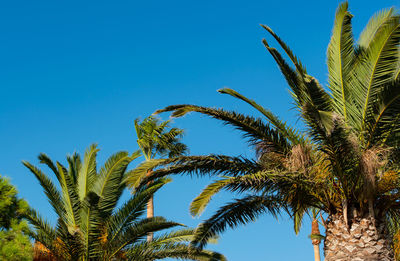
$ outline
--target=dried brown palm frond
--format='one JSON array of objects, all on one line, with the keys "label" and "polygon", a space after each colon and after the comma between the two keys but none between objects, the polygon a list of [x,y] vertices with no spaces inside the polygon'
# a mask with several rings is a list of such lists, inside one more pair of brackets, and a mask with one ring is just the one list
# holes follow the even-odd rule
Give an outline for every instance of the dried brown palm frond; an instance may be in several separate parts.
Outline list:
[{"label": "dried brown palm frond", "polygon": [[286,159],[285,166],[288,170],[293,171],[306,171],[306,170],[311,164],[311,146],[298,144],[298,145],[293,146],[289,154]]},{"label": "dried brown palm frond", "polygon": [[37,241],[34,244],[33,251],[34,249],[34,255],[33,260],[36,261],[56,261],[56,259],[50,250],[47,248],[41,243]]},{"label": "dried brown palm frond", "polygon": [[390,170],[389,171],[385,171],[382,175],[378,180],[378,183],[377,188],[378,192],[383,194],[386,193],[390,192],[398,188],[400,184],[400,174],[398,171]]}]

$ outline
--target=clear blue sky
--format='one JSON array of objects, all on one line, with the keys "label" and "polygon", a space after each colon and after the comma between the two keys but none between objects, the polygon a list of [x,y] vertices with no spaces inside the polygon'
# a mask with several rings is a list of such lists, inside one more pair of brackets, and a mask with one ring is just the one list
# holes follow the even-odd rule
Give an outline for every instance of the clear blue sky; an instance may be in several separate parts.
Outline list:
[{"label": "clear blue sky", "polygon": [[[121,150],[136,151],[133,121],[136,117],[145,117],[158,109],[171,104],[190,103],[227,108],[249,113],[255,113],[247,106],[215,91],[220,88],[227,86],[255,99],[293,124],[298,124],[284,81],[273,60],[265,50],[260,40],[268,34],[258,25],[262,23],[271,26],[292,48],[307,67],[309,72],[325,83],[327,78],[325,54],[338,1],[87,1],[15,1],[1,1],[0,10],[0,82],[1,92],[0,113],[0,173],[10,177],[25,199],[53,222],[55,218],[38,183],[20,161],[25,160],[37,164],[36,156],[43,151],[54,159],[65,163],[65,155],[77,151],[81,153],[92,143],[98,143],[101,150],[99,156],[101,163],[114,152]],[[295,236],[290,222],[284,215],[278,222],[269,216],[264,216],[255,223],[226,232],[213,248],[225,254],[229,260],[313,260],[313,250],[309,239],[310,227],[307,219],[300,235]],[[193,154],[220,153],[232,155],[253,155],[238,133],[212,120],[194,114],[174,121],[176,125],[187,130],[185,140]],[[176,176],[173,181],[156,196],[156,213],[194,227],[224,202],[233,198],[228,194],[218,195],[200,219],[192,219],[187,211],[190,202],[209,181]],[[398,0],[368,1],[350,1],[350,10],[354,15],[353,23],[356,36],[373,13],[383,8],[399,5]],[[138,159],[131,166],[138,164]]]}]

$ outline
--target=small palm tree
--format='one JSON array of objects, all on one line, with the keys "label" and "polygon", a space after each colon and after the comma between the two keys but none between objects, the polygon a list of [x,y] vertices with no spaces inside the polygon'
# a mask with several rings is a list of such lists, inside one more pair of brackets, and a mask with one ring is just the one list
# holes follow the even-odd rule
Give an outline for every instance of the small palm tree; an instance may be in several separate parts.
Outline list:
[{"label": "small palm tree", "polygon": [[56,227],[52,226],[41,217],[34,209],[30,209],[27,218],[37,231],[32,235],[35,240],[35,250],[36,260],[154,260],[169,257],[184,258],[198,260],[224,260],[222,255],[209,251],[203,251],[187,245],[192,238],[194,230],[188,229],[180,230],[156,237],[150,243],[144,240],[148,234],[182,225],[169,221],[162,217],[140,218],[145,210],[147,201],[169,180],[160,179],[137,190],[121,207],[117,208],[117,204],[126,186],[123,181],[126,175],[129,163],[140,155],[138,151],[130,155],[126,152],[119,152],[110,157],[98,172],[96,158],[98,150],[94,144],[86,152],[82,162],[80,155],[76,154],[67,157],[68,169],[58,162],[54,163],[46,154],[39,154],[39,160],[53,171],[61,189],[57,188],[50,178],[39,169],[28,162],[23,163],[37,178],[54,210],[58,217]]},{"label": "small palm tree", "polygon": [[[351,21],[352,17],[345,1],[337,10],[333,31],[327,54],[329,78],[328,89],[323,88],[317,80],[308,73],[300,61],[283,41],[268,26],[263,26],[278,43],[285,53],[293,66],[286,61],[278,50],[274,48],[264,39],[263,43],[278,65],[290,87],[294,103],[306,128],[299,131],[283,122],[270,111],[248,98],[233,90],[225,88],[218,92],[230,95],[249,104],[262,114],[264,118],[257,118],[230,111],[187,104],[170,106],[157,112],[172,111],[175,118],[191,112],[198,112],[222,121],[241,131],[255,149],[257,157],[253,159],[216,155],[179,157],[161,162],[147,163],[147,168],[162,164],[167,167],[154,171],[152,178],[158,178],[174,173],[182,173],[219,176],[218,180],[210,184],[192,203],[190,210],[193,215],[201,214],[213,195],[224,189],[246,195],[222,207],[198,228],[194,244],[201,247],[207,238],[232,227],[252,221],[263,212],[276,215],[283,210],[288,212],[297,223],[309,209],[314,208],[328,215],[324,245],[325,260],[344,260],[349,257],[372,260],[393,260],[393,254],[388,226],[393,222],[398,223],[400,219],[400,130],[399,126],[400,104],[400,16],[392,9],[381,11],[371,19],[356,42],[353,37]],[[150,178],[141,181],[145,184]]]},{"label": "small palm tree", "polygon": [[[187,146],[179,141],[183,135],[183,130],[176,128],[170,128],[169,121],[160,122],[157,118],[150,116],[140,122],[138,118],[134,121],[138,145],[147,162],[158,158],[168,157],[169,158],[179,156],[187,152]],[[154,216],[154,197],[151,197],[147,205],[147,217],[150,218]],[[148,241],[152,240],[153,235],[151,232],[148,236]],[[147,176],[151,175],[152,170],[148,169],[146,174]],[[134,176],[139,172],[134,170],[130,175]],[[140,177],[136,175],[136,180],[140,182]]]}]

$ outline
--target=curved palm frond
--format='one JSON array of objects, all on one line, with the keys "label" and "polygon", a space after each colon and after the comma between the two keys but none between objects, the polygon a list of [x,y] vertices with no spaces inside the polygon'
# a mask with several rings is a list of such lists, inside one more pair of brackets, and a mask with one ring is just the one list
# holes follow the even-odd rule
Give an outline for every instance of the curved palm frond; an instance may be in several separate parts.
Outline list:
[{"label": "curved palm frond", "polygon": [[228,94],[234,97],[244,101],[249,104],[256,109],[265,116],[272,125],[279,131],[280,135],[286,138],[294,145],[300,144],[305,142],[303,136],[298,133],[295,129],[287,125],[287,123],[283,122],[275,115],[271,111],[266,109],[252,100],[242,95],[234,90],[228,88],[224,88],[217,91],[223,94]]},{"label": "curved palm frond", "polygon": [[278,215],[283,206],[278,198],[253,195],[249,195],[241,199],[238,199],[231,203],[229,203],[222,207],[211,217],[204,222],[200,224],[196,231],[195,237],[192,243],[195,246],[201,248],[205,245],[210,238],[212,238],[225,231],[228,227],[233,228],[241,224],[245,224],[251,221],[255,221],[259,215],[268,212],[274,216]]},{"label": "curved palm frond", "polygon": [[348,114],[353,115],[353,111],[350,111],[352,97],[348,97],[352,94],[348,87],[350,81],[352,65],[354,61],[354,42],[353,38],[351,20],[353,16],[348,11],[348,2],[343,2],[337,9],[331,40],[328,47],[327,58],[329,77],[329,87],[332,93],[334,103],[334,108],[337,113],[343,116],[345,121],[350,121]]},{"label": "curved palm frond", "polygon": [[370,125],[369,123],[374,120],[374,105],[375,99],[385,91],[387,84],[390,84],[396,72],[399,55],[400,27],[400,15],[390,15],[385,21],[376,31],[373,39],[365,50],[360,53],[359,59],[363,61],[359,63],[354,68],[354,73],[357,77],[358,81],[354,84],[354,88],[361,99],[362,102],[360,106],[362,132],[363,131],[368,133]]},{"label": "curved palm frond", "polygon": [[44,190],[47,197],[55,212],[61,217],[64,215],[65,210],[63,206],[62,201],[61,194],[58,189],[54,184],[42,171],[31,164],[29,162],[23,161],[23,165],[27,167],[35,176],[38,180],[43,189]]},{"label": "curved palm frond", "polygon": [[[141,180],[141,184],[143,185],[155,179],[161,178],[173,174],[181,174],[186,173],[190,175],[207,176],[217,176],[226,174],[232,176],[238,176],[256,172],[262,169],[262,166],[256,162],[242,157],[235,157],[220,155],[210,155],[206,156],[184,156],[173,158],[163,161],[165,168],[155,170],[151,175]],[[143,164],[143,170],[146,166]],[[159,161],[154,163],[159,164]]]},{"label": "curved palm frond", "polygon": [[78,170],[78,177],[77,188],[79,192],[79,196],[80,200],[83,200],[86,196],[87,194],[91,189],[90,185],[91,187],[94,183],[95,178],[96,180],[97,171],[96,167],[97,167],[96,157],[99,150],[97,147],[97,145],[93,144],[86,150],[83,163]]},{"label": "curved palm frond", "polygon": [[271,149],[283,153],[290,149],[291,146],[287,139],[278,131],[263,123],[262,119],[258,119],[231,111],[226,111],[222,109],[216,109],[192,105],[175,105],[173,106],[169,106],[163,109],[157,111],[154,113],[160,113],[170,111],[172,111],[172,117],[181,117],[190,112],[198,112],[210,116],[215,119],[222,120],[226,125],[230,125],[241,131],[251,144],[255,145],[261,142],[265,142],[269,144]]}]

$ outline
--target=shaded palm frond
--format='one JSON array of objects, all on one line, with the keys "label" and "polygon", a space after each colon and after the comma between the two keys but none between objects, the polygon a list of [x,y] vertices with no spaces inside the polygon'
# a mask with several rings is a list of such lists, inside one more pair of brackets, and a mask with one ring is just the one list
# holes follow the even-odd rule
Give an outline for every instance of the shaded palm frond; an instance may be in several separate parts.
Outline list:
[{"label": "shaded palm frond", "polygon": [[181,117],[190,112],[198,112],[219,120],[223,120],[224,124],[232,126],[244,133],[244,137],[248,139],[250,143],[254,145],[262,141],[270,143],[270,148],[282,153],[286,152],[290,147],[290,143],[280,132],[263,123],[261,119],[256,118],[231,111],[226,111],[222,109],[216,109],[192,105],[175,105],[173,106],[169,106],[161,110],[155,111],[158,113],[172,111],[172,117]]},{"label": "shaded palm frond", "polygon": [[274,127],[279,131],[280,135],[288,139],[291,143],[295,145],[300,143],[304,143],[304,136],[303,136],[293,128],[289,126],[285,122],[281,121],[278,117],[269,110],[266,109],[252,100],[242,95],[234,90],[228,88],[224,88],[217,91],[224,94],[228,94],[239,99],[244,101],[249,104],[263,114]]},{"label": "shaded palm frond", "polygon": [[171,174],[182,174],[186,173],[190,175],[207,176],[215,176],[227,174],[231,176],[238,176],[250,173],[254,173],[262,169],[262,166],[256,162],[242,157],[235,157],[220,155],[209,155],[207,156],[184,156],[173,158],[163,161],[165,167],[153,171],[151,175],[142,179],[140,184],[144,185],[152,180],[164,177]]},{"label": "shaded palm frond", "polygon": [[259,215],[267,212],[276,217],[282,207],[278,198],[250,195],[240,199],[238,199],[231,203],[229,203],[222,207],[211,217],[203,223],[202,222],[196,230],[195,237],[191,244],[202,249],[209,239],[225,231],[228,227],[233,228],[239,225],[247,223],[251,221],[255,221]]}]

